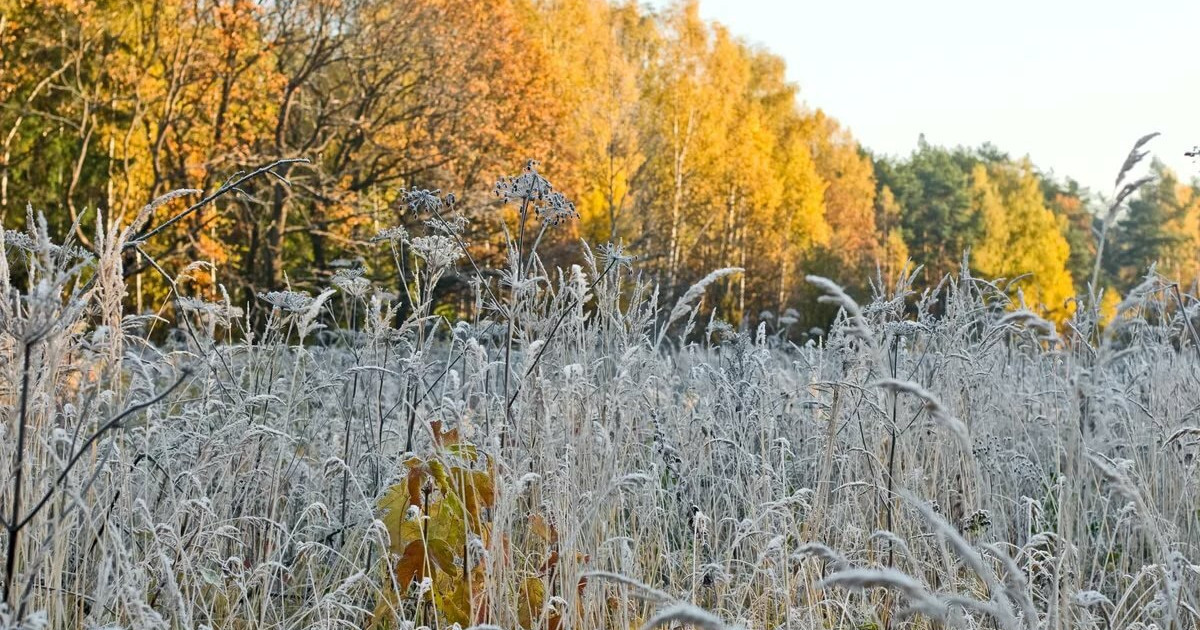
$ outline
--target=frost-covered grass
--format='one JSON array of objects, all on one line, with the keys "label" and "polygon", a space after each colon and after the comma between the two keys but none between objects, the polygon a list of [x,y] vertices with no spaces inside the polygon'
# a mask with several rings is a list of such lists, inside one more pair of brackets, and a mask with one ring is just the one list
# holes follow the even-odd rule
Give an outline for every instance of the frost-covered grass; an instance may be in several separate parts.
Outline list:
[{"label": "frost-covered grass", "polygon": [[[841,310],[829,334],[795,346],[769,321],[745,333],[714,318],[700,288],[666,304],[619,249],[581,250],[579,266],[561,272],[540,267],[532,234],[517,236],[502,280],[477,285],[477,317],[456,323],[433,316],[429,288],[451,269],[476,277],[439,197],[413,195],[431,221],[426,235],[385,231],[379,246],[392,248],[408,294],[392,297],[355,272],[342,272],[318,297],[286,292],[261,295],[262,325],[231,304],[174,297],[159,320],[122,312],[121,255],[134,232],[98,234],[99,257],[52,245],[43,233],[7,234],[0,265],[0,471],[0,544],[7,609],[0,626],[160,628],[448,627],[458,614],[470,625],[537,628],[725,627],[1196,628],[1200,586],[1200,350],[1180,307],[1194,320],[1196,301],[1151,276],[1102,330],[1088,303],[1057,329],[1010,301],[1003,286],[961,274],[917,295],[906,280],[858,306],[829,280],[811,278]],[[438,469],[475,469],[488,497],[439,509],[478,512],[479,523],[457,516],[463,531],[437,533]],[[430,550],[413,583],[398,583],[402,559],[389,535],[418,531]],[[485,579],[470,585],[466,611],[450,611],[442,586],[472,571]],[[430,471],[409,489],[409,470]],[[171,327],[161,344],[146,339]]]}]

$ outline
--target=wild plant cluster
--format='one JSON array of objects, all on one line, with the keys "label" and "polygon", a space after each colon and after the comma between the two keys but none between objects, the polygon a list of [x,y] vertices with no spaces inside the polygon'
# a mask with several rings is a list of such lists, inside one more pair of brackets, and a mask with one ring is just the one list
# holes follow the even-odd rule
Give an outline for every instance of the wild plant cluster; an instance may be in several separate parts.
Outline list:
[{"label": "wild plant cluster", "polygon": [[[410,210],[428,220],[421,235],[397,228],[380,232],[376,245],[393,250],[400,296],[347,267],[320,294],[267,292],[252,306],[175,294],[159,316],[124,312],[126,251],[143,254],[145,213],[132,225],[97,224],[94,253],[52,240],[35,216],[30,232],[4,232],[0,258],[0,480],[4,603],[0,628],[493,628],[537,630],[698,626],[704,628],[1196,628],[1200,619],[1200,355],[1194,326],[1197,301],[1152,273],[1102,327],[1095,300],[1080,301],[1072,319],[1057,327],[1024,308],[1010,283],[973,278],[967,269],[918,294],[909,275],[860,306],[829,279],[810,277],[839,312],[831,328],[793,344],[786,312],[745,331],[705,304],[705,287],[738,270],[720,269],[669,304],[619,246],[581,247],[577,265],[547,270],[536,253],[541,237],[574,211],[531,166],[495,189],[519,214],[505,269],[480,269],[471,258],[452,199],[432,191],[408,191]],[[432,289],[452,271],[474,278],[475,315],[453,322],[435,314]],[[158,270],[173,281],[197,270]]]}]

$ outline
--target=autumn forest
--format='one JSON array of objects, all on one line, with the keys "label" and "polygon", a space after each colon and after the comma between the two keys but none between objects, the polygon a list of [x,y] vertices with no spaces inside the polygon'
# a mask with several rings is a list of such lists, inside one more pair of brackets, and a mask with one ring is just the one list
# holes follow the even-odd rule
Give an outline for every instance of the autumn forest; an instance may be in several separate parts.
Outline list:
[{"label": "autumn forest", "polygon": [[[455,195],[454,212],[470,219],[465,237],[478,260],[495,262],[504,253],[502,223],[514,230],[514,208],[502,205],[492,190],[498,178],[520,172],[530,158],[579,215],[547,232],[542,250],[550,265],[567,267],[581,258],[581,241],[621,243],[666,296],[679,294],[714,268],[741,267],[745,272],[723,278],[709,293],[731,320],[823,325],[830,314],[801,279],[808,273],[834,278],[860,297],[915,271],[917,286],[929,286],[964,263],[982,278],[1023,278],[1006,289],[1044,315],[1060,320],[1074,308],[1072,296],[1104,288],[1108,304],[1139,282],[1150,265],[1188,286],[1200,271],[1200,187],[1155,162],[1150,180],[1113,209],[1114,191],[1091,191],[992,145],[947,148],[920,141],[910,156],[876,156],[830,113],[806,106],[779,57],[700,17],[695,1],[657,9],[611,0],[0,0],[0,210],[9,229],[23,226],[29,209],[47,214],[51,231],[91,248],[97,214],[131,217],[151,200],[176,189],[211,190],[236,174],[282,159],[299,158],[174,224],[144,252],[183,277],[180,292],[208,298],[225,289],[235,302],[249,302],[261,291],[320,286],[341,266],[357,266],[386,286],[392,259],[371,241],[384,228],[418,226],[429,218],[403,200],[403,190],[434,189]],[[131,252],[124,271],[137,285],[128,298],[138,310],[156,308],[167,289],[140,253]],[[451,311],[467,311],[470,275],[447,274],[437,289]],[[148,228],[162,225],[183,201],[158,209]],[[1114,177],[1124,156],[1113,156]]]},{"label": "autumn forest", "polygon": [[[1200,628],[1200,154],[1188,163],[1185,112],[1143,65],[1184,81],[1200,69],[1179,61],[1200,13],[1198,0],[1112,9],[1093,2],[1038,3],[1036,16],[1005,3],[858,3],[727,0],[670,0],[0,0],[0,630],[684,630],[1196,630]],[[823,69],[851,87],[839,101],[804,64]],[[1127,89],[1131,102],[1074,119],[1077,101],[1115,103]],[[758,12],[746,35],[719,22]],[[973,41],[984,22],[1002,43]],[[1117,155],[1098,148],[1127,133]],[[921,85],[902,95],[889,78]]]}]

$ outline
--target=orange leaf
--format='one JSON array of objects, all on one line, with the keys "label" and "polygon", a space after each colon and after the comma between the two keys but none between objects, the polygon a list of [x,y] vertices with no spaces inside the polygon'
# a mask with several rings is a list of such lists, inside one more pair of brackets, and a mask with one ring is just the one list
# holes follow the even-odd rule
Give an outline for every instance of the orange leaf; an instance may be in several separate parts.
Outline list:
[{"label": "orange leaf", "polygon": [[421,507],[422,503],[421,496],[421,472],[415,469],[410,471],[407,477],[407,491],[410,505]]},{"label": "orange leaf", "polygon": [[424,543],[420,540],[415,540],[407,546],[396,566],[396,579],[401,588],[406,588],[414,580],[419,580],[425,578],[425,564],[426,556]]},{"label": "orange leaf", "polygon": [[492,508],[495,503],[495,491],[494,484],[490,476],[484,471],[467,470],[462,468],[454,468],[452,471],[459,493],[463,498],[468,513],[479,525],[482,517],[481,508]]},{"label": "orange leaf", "polygon": [[469,600],[469,587],[466,581],[461,581],[451,593],[439,593],[435,591],[435,598],[439,612],[451,623],[463,626],[470,623]]},{"label": "orange leaf", "polygon": [[443,433],[442,429],[444,425],[441,420],[434,420],[429,423],[435,444],[439,446],[451,446],[459,444],[461,440],[460,433],[458,428]]},{"label": "orange leaf", "polygon": [[542,575],[552,575],[554,570],[556,567],[559,560],[559,554],[557,550],[552,550],[547,559],[543,564],[541,568]]}]

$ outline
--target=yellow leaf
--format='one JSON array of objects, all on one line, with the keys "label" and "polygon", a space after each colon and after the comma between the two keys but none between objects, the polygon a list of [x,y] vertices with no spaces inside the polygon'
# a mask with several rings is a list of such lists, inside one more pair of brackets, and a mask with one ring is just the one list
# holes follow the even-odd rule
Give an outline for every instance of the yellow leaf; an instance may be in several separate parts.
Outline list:
[{"label": "yellow leaf", "polygon": [[478,528],[482,526],[482,508],[490,508],[494,506],[495,500],[495,488],[491,477],[485,471],[471,470],[460,468],[453,468],[452,471],[459,495],[463,498],[466,507],[467,513],[471,518],[473,527]]},{"label": "yellow leaf", "polygon": [[406,520],[409,502],[405,485],[397,484],[390,487],[380,500],[378,504],[382,519],[389,533],[391,550],[398,553],[414,538],[419,537],[419,530],[417,536],[411,536],[411,526],[405,527],[411,522]]},{"label": "yellow leaf", "polygon": [[527,578],[522,582],[520,596],[518,603],[518,618],[521,625],[528,630],[533,630],[535,621],[539,620],[545,600],[545,586],[540,578]]},{"label": "yellow leaf", "polygon": [[392,627],[391,621],[395,621],[395,612],[399,607],[399,595],[395,593],[389,588],[382,593],[371,616],[371,621],[370,628],[375,629]]},{"label": "yellow leaf", "polygon": [[471,624],[470,607],[470,590],[466,580],[457,581],[457,587],[451,592],[447,594],[435,593],[435,602],[439,611],[447,622],[467,626]]},{"label": "yellow leaf", "polygon": [[428,542],[428,553],[440,570],[451,575],[457,575],[458,569],[455,562],[457,555],[447,542],[439,538],[431,538]]},{"label": "yellow leaf", "polygon": [[428,464],[429,473],[433,478],[436,483],[439,490],[445,494],[449,494],[452,490],[445,466],[439,460],[430,460]]},{"label": "yellow leaf", "polygon": [[455,494],[449,492],[435,506],[431,506],[430,511],[428,534],[429,538],[438,538],[443,540],[453,548],[462,548],[466,542],[464,520],[463,522],[464,507]]}]

